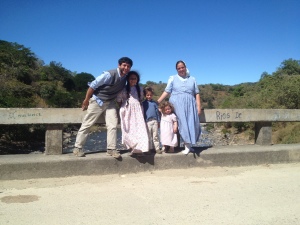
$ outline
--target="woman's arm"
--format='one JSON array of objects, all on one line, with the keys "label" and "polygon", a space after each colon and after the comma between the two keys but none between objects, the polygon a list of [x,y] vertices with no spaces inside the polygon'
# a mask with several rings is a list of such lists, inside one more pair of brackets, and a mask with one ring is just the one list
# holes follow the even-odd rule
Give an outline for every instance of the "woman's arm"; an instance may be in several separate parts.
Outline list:
[{"label": "woman's arm", "polygon": [[166,98],[169,94],[170,93],[172,92],[173,82],[173,78],[174,80],[173,76],[170,76],[168,80],[167,86],[166,86],[165,90],[157,101],[159,104]]},{"label": "woman's arm", "polygon": [[170,94],[164,91],[157,101],[159,104]]},{"label": "woman's arm", "polygon": [[178,125],[177,121],[174,121],[173,124],[173,132],[176,133],[177,133],[178,129]]},{"label": "woman's arm", "polygon": [[200,93],[196,94],[196,100],[198,115],[202,114],[201,113],[201,105],[200,94],[198,94]]}]

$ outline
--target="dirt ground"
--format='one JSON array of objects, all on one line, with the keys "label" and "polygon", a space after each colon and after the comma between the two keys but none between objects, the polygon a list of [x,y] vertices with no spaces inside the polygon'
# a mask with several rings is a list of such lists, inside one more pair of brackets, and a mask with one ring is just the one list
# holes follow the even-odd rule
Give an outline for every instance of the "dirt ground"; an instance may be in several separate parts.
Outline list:
[{"label": "dirt ground", "polygon": [[0,224],[14,224],[18,225],[27,224],[65,225],[94,224],[176,224],[251,225],[300,225],[300,163],[285,164],[239,167],[224,167],[196,168],[176,170],[169,170],[122,175],[82,176],[63,178],[0,181]]}]

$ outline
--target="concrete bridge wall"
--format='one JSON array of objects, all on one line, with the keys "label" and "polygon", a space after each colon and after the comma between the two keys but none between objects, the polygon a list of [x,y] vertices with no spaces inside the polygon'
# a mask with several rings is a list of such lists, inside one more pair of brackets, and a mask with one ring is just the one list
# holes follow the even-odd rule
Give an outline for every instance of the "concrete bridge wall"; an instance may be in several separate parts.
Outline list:
[{"label": "concrete bridge wall", "polygon": [[[46,154],[62,154],[62,133],[64,124],[80,124],[86,112],[81,110],[80,108],[2,108],[0,111],[0,125],[33,124],[47,124],[46,139],[46,149],[45,147]],[[215,123],[238,122],[255,122],[255,143],[259,145],[270,145],[272,137],[272,122],[278,122],[282,121],[287,122],[296,121],[300,121],[300,109],[206,109],[201,112],[200,119],[200,123]],[[105,123],[104,115],[97,121],[100,123]]]}]

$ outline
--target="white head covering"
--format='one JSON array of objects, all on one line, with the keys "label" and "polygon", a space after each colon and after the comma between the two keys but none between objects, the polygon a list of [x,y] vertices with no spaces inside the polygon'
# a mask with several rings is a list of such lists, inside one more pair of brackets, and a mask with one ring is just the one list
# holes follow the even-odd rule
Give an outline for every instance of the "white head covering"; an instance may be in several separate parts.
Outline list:
[{"label": "white head covering", "polygon": [[186,65],[185,61],[181,60],[184,64],[186,68],[186,77],[190,76],[190,74],[189,70],[186,66]]},{"label": "white head covering", "polygon": [[190,69],[186,68],[186,76],[189,76],[190,74],[189,70]]}]

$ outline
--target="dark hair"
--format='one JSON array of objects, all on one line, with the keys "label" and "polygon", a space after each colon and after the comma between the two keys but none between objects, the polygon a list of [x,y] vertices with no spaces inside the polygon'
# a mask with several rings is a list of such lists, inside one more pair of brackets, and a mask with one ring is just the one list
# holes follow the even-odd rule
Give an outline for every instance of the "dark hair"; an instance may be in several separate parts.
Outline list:
[{"label": "dark hair", "polygon": [[135,84],[138,93],[139,101],[141,97],[139,82],[140,82],[140,74],[139,76],[138,72],[134,71],[131,71],[127,74],[126,79],[126,85],[127,99],[129,98],[130,90],[130,84],[129,79],[131,75],[135,75],[137,77],[137,81],[136,86]]},{"label": "dark hair", "polygon": [[122,63],[126,63],[130,65],[132,68],[133,62],[130,58],[126,57],[123,57],[118,60],[118,64],[121,65]]},{"label": "dark hair", "polygon": [[164,111],[165,107],[169,106],[171,109],[172,113],[174,113],[174,107],[170,102],[166,101],[164,102],[163,102],[159,104],[159,108],[162,114],[166,114],[165,113]]},{"label": "dark hair", "polygon": [[147,92],[151,92],[153,95],[154,91],[153,88],[148,86],[147,86],[145,87],[144,87],[143,91],[145,97],[147,93]]},{"label": "dark hair", "polygon": [[176,62],[176,69],[177,71],[177,67],[179,63],[185,64],[184,65],[185,68],[186,66],[186,65],[184,61],[180,60]]}]

